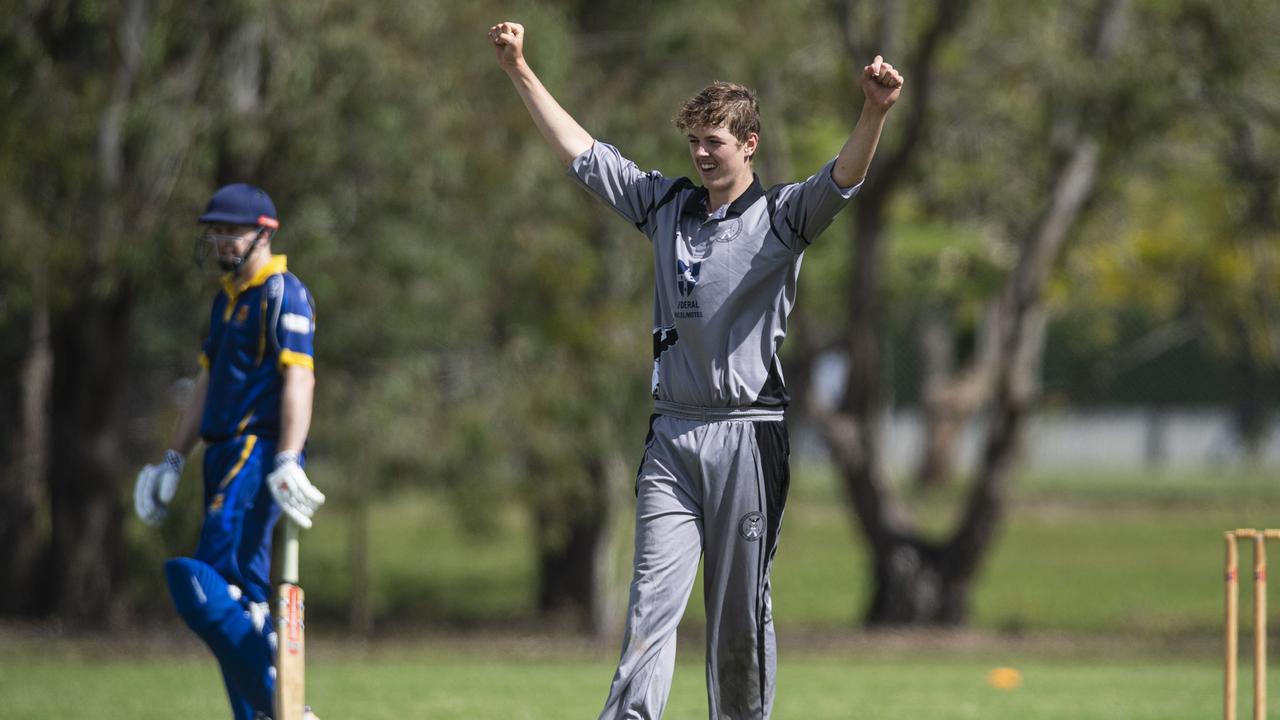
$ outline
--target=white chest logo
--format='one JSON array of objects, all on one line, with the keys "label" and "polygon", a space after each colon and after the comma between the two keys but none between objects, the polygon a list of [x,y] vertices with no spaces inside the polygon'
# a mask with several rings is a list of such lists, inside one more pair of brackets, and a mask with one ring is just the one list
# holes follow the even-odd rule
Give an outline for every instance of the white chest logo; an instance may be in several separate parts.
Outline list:
[{"label": "white chest logo", "polygon": [[738,217],[720,222],[712,237],[713,242],[720,243],[726,243],[731,242],[741,234],[742,228],[742,222]]}]

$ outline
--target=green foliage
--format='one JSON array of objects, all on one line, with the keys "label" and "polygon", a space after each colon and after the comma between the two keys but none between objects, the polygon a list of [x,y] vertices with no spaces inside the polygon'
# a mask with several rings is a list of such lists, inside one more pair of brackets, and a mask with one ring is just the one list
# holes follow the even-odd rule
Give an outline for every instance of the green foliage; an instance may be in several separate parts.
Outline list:
[{"label": "green foliage", "polygon": [[1193,341],[1201,363],[1222,372],[1188,372],[1182,380],[1190,398],[1208,399],[1229,388],[1240,398],[1274,393],[1280,354],[1280,205],[1275,192],[1280,139],[1276,90],[1280,58],[1262,28],[1278,19],[1273,4],[1238,2],[1226,13],[1221,6],[1198,2],[1143,4],[1155,32],[1143,36],[1174,52],[1148,52],[1146,66],[1169,81],[1135,85],[1134,97],[1165,116],[1147,110],[1155,125],[1143,123],[1139,132],[1147,138],[1121,173],[1114,176],[1059,279],[1057,303],[1067,344],[1103,355],[1103,363],[1116,365],[1102,376],[1125,384],[1136,375],[1161,375],[1188,352],[1182,345]]},{"label": "green foliage", "polygon": [[[861,101],[830,3],[815,0],[743,6],[720,2],[476,3],[259,2],[196,3],[146,2],[132,35],[128,3],[36,3],[14,9],[0,34],[0,373],[5,417],[15,417],[32,316],[43,305],[71,325],[79,302],[128,299],[131,310],[116,377],[128,390],[123,417],[117,512],[126,512],[134,468],[156,457],[174,421],[216,284],[189,263],[196,216],[217,184],[242,180],[259,183],[275,198],[284,223],[275,245],[318,298],[318,398],[310,455],[317,481],[334,499],[325,516],[413,488],[445,493],[462,535],[502,531],[506,520],[492,510],[512,497],[565,523],[591,508],[592,474],[603,463],[637,460],[647,412],[652,264],[644,238],[576,187],[544,146],[483,39],[487,25],[508,15],[529,27],[528,54],[547,86],[588,129],[649,168],[685,175],[690,160],[670,120],[677,104],[712,79],[738,80],[759,90],[765,122],[759,171],[766,185],[804,177],[836,154]],[[1078,377],[1152,328],[1191,318],[1223,367],[1243,352],[1275,368],[1280,267],[1274,178],[1249,168],[1278,166],[1276,8],[1265,0],[1136,2],[1133,39],[1105,69],[1077,61],[1075,47],[1089,33],[1096,3],[977,1],[957,38],[943,47],[927,145],[889,212],[887,286],[897,347],[921,313],[944,310],[969,334],[1010,265],[1014,241],[1039,218],[1049,177],[1070,134],[1062,110],[1085,104],[1107,128],[1108,158],[1102,189],[1051,290],[1067,377]],[[798,312],[819,346],[838,336],[847,317],[850,213],[845,213],[808,255]],[[130,526],[123,539],[138,566],[127,590],[142,598],[159,593],[154,535]],[[188,550],[199,517],[195,457],[173,523],[161,534],[169,553]],[[1169,358],[1163,386],[1201,385],[1173,399],[1221,399],[1197,355],[1191,371]],[[899,40],[928,20],[930,7],[914,3],[900,12]],[[899,137],[914,100],[909,92],[887,128],[885,148]],[[874,5],[856,3],[853,33],[868,36]],[[16,430],[0,429],[0,465],[8,461]]]}]

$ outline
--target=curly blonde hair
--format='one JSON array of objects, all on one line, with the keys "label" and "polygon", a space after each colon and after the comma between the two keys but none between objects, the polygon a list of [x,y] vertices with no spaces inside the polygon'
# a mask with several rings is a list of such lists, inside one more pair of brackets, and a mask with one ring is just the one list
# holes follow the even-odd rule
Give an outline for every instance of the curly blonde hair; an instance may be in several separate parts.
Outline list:
[{"label": "curly blonde hair", "polygon": [[720,81],[715,81],[683,103],[673,121],[680,130],[687,130],[691,128],[724,126],[739,142],[745,142],[750,134],[754,133],[758,136],[760,132],[759,108],[755,92],[742,85]]}]

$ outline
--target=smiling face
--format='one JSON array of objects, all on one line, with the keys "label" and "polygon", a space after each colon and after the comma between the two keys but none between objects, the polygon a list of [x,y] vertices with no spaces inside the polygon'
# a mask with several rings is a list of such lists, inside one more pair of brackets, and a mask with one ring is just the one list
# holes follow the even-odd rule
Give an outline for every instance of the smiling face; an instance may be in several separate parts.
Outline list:
[{"label": "smiling face", "polygon": [[719,197],[727,195],[730,200],[751,184],[753,179],[752,158],[758,145],[758,135],[752,132],[742,142],[723,126],[700,126],[687,128],[687,139],[694,166],[703,184],[712,195],[713,203]]},{"label": "smiling face", "polygon": [[760,133],[759,109],[754,92],[741,85],[717,81],[709,85],[682,105],[675,118],[675,125],[686,133],[692,158],[698,174],[711,196],[712,210],[734,199],[749,187],[754,178],[751,162],[758,145]]}]

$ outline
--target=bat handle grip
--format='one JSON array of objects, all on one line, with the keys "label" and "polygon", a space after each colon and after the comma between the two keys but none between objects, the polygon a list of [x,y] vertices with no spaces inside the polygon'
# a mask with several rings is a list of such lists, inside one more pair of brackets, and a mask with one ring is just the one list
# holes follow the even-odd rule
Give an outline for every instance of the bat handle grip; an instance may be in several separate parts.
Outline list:
[{"label": "bat handle grip", "polygon": [[286,583],[298,584],[298,571],[299,539],[300,529],[298,525],[286,517],[284,521],[284,540],[282,557],[281,580]]}]

